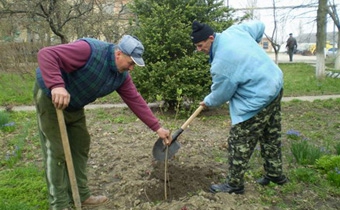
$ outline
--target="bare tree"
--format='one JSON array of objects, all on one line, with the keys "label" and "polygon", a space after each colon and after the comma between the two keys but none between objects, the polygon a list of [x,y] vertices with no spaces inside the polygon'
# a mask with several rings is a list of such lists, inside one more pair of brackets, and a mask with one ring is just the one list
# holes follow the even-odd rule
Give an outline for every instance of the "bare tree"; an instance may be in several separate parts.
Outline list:
[{"label": "bare tree", "polygon": [[[83,37],[92,37],[102,39],[106,41],[116,41],[124,34],[130,32],[131,28],[135,21],[133,14],[129,11],[128,4],[132,0],[75,0],[71,1],[59,0],[0,0],[0,15],[13,18],[19,23],[21,28],[25,28],[28,33],[27,40],[37,40],[37,36],[41,40],[49,40],[56,36],[64,43]],[[20,15],[23,17],[24,21],[18,19]]]},{"label": "bare tree", "polygon": [[128,7],[127,1],[123,0],[113,0],[105,2],[105,4],[101,3],[96,5],[96,7],[100,11],[93,15],[95,16],[94,20],[97,20],[101,24],[94,24],[98,35],[104,36],[106,40],[112,42],[116,42],[121,36],[123,34],[129,33],[131,28],[134,17],[132,13]]},{"label": "bare tree", "polygon": [[61,43],[67,43],[68,39],[67,35],[63,30],[66,24],[71,21],[81,17],[90,12],[93,8],[93,0],[88,1],[82,0],[72,1],[71,4],[66,2],[62,0],[53,0],[49,1],[39,1],[36,5],[41,11],[37,10],[34,14],[43,18],[47,21],[53,33],[57,35],[61,39]]},{"label": "bare tree", "polygon": [[13,1],[7,0],[2,0],[0,4],[0,15],[13,15],[24,14],[32,19],[41,19],[45,20],[48,24],[53,33],[57,35],[60,39],[62,43],[68,43],[68,36],[65,30],[66,25],[72,21],[83,16],[92,11],[94,2],[96,0],[76,0],[72,1],[56,0],[17,0]]},{"label": "bare tree", "polygon": [[277,43],[278,30],[277,29],[277,20],[276,7],[275,0],[272,1],[273,5],[273,11],[274,27],[271,36],[270,36],[266,34],[265,35],[271,44],[274,50],[275,56],[275,63],[278,64],[278,54],[280,50],[280,44]]},{"label": "bare tree", "polygon": [[327,6],[327,0],[319,0],[319,4],[317,12],[317,33],[316,54],[316,77],[319,79],[323,79],[325,76],[325,55],[326,31],[326,26]]},{"label": "bare tree", "polygon": [[249,12],[248,16],[249,15],[252,19],[256,18],[255,9],[257,6],[257,0],[247,0],[247,5],[249,9],[248,13]]}]

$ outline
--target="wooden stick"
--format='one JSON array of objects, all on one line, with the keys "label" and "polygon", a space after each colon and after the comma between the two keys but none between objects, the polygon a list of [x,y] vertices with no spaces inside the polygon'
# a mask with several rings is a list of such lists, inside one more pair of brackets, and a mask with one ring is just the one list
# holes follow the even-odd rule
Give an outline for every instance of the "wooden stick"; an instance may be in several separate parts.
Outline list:
[{"label": "wooden stick", "polygon": [[76,210],[81,210],[81,203],[77,184],[72,157],[70,148],[69,143],[64,117],[63,110],[59,109],[56,109],[57,116],[62,140],[63,148],[64,150],[67,167],[69,177],[70,181],[73,198]]},{"label": "wooden stick", "polygon": [[165,160],[164,169],[164,197],[166,201],[167,199],[167,170],[168,156],[167,158],[168,154],[168,146],[166,146]]}]

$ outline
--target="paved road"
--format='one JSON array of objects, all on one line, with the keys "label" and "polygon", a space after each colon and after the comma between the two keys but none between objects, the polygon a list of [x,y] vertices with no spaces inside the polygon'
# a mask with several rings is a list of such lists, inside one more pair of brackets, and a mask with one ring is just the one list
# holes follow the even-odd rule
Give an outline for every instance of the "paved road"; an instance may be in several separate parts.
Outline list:
[{"label": "paved road", "polygon": [[[319,96],[310,96],[290,97],[283,97],[282,101],[284,102],[288,102],[294,100],[309,101],[311,102],[315,100],[323,100],[340,98],[340,95],[323,95]],[[85,105],[85,109],[89,109],[106,108],[118,108],[127,107],[127,105],[125,104],[91,104],[86,106]],[[16,106],[11,108],[12,111],[35,111],[35,107],[33,106]],[[160,105],[159,103],[149,103],[149,106],[152,107],[156,107]],[[6,109],[5,107],[0,107],[0,111],[2,111]]]}]

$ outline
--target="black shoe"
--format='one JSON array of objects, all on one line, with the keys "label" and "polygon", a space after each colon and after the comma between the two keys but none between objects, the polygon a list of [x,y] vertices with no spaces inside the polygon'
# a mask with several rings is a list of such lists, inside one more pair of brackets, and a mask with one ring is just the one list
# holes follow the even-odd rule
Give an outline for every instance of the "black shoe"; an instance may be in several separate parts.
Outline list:
[{"label": "black shoe", "polygon": [[271,182],[276,183],[274,184],[282,185],[288,182],[287,176],[283,175],[279,177],[273,177],[265,175],[265,176],[261,178],[256,181],[257,183],[263,185],[267,185]]},{"label": "black shoe", "polygon": [[244,186],[238,187],[233,187],[226,183],[221,184],[211,185],[210,190],[210,192],[214,193],[223,192],[231,194],[232,193],[239,194],[243,194],[244,192]]}]

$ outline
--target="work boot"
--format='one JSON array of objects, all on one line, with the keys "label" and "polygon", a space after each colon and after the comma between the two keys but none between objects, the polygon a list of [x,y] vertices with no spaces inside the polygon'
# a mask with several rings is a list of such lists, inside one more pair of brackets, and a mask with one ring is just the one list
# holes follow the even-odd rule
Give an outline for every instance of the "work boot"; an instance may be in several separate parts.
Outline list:
[{"label": "work boot", "polygon": [[232,193],[239,194],[243,194],[244,192],[244,186],[239,187],[235,187],[231,186],[227,183],[222,183],[224,184],[219,184],[211,185],[210,190],[210,192],[214,193],[223,192],[231,194]]},{"label": "work boot", "polygon": [[83,202],[82,201],[82,206],[98,206],[103,204],[107,202],[108,200],[109,199],[105,196],[94,196],[92,195],[88,198]]},{"label": "work boot", "polygon": [[276,183],[274,184],[282,185],[289,181],[288,180],[286,176],[284,175],[283,175],[279,177],[274,177],[266,175],[256,181],[259,185],[260,184],[264,186],[267,185],[271,182]]}]

